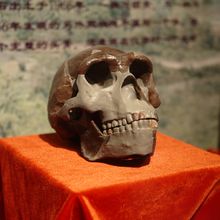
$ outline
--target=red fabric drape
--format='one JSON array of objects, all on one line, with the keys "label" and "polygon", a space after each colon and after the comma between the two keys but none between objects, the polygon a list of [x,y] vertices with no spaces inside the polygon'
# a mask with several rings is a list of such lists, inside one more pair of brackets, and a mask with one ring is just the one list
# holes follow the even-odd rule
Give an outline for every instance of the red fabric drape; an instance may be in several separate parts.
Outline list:
[{"label": "red fabric drape", "polygon": [[67,143],[58,138],[55,134],[37,135],[6,138],[0,140],[0,219],[14,220],[19,219],[45,220],[54,219],[64,220],[73,219],[127,219],[179,219],[220,219],[220,164],[220,156],[205,151],[162,134],[158,132],[157,143],[154,155],[148,165],[137,167],[126,167],[97,162],[89,162],[80,157],[73,148],[67,147]]}]

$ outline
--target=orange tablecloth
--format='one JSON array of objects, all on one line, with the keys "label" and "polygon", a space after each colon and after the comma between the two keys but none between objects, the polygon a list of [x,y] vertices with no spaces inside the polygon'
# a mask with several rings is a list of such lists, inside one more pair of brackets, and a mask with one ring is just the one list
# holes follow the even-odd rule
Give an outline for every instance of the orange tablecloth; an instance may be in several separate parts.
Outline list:
[{"label": "orange tablecloth", "polygon": [[0,139],[0,219],[17,220],[24,220],[75,219],[118,219],[134,220],[141,219],[155,220],[160,219],[213,219],[220,220],[220,156],[207,152],[159,133],[155,153],[149,165],[138,167],[127,167],[117,166],[96,162],[88,162],[82,158],[71,148],[65,147],[66,143],[62,141],[54,134],[26,136]]}]

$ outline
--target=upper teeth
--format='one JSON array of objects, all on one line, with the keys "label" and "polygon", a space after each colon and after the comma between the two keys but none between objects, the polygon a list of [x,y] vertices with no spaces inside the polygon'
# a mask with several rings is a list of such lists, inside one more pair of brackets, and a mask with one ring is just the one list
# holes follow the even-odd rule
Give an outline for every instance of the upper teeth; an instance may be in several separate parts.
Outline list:
[{"label": "upper teeth", "polygon": [[119,122],[115,120],[113,120],[112,123],[112,127],[114,127],[118,126]]},{"label": "upper teeth", "polygon": [[122,119],[122,124],[125,125],[127,124],[127,122],[125,118]]},{"label": "upper teeth", "polygon": [[131,113],[130,115],[129,113],[126,117],[128,123],[131,123],[133,120]]},{"label": "upper teeth", "polygon": [[139,113],[127,114],[125,118],[119,119],[115,119],[111,121],[105,122],[102,125],[104,135],[105,134],[109,134],[109,135],[113,133],[125,132],[127,130],[136,130],[140,128],[150,127],[155,128],[159,127],[158,126],[158,122],[150,115],[145,114],[143,112]]}]

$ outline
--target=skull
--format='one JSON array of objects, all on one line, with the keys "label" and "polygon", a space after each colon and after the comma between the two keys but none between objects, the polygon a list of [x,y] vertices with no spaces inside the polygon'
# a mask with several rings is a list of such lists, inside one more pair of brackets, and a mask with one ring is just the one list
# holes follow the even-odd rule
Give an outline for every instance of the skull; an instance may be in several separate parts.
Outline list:
[{"label": "skull", "polygon": [[150,155],[152,154],[155,146],[156,132],[158,125],[158,118],[155,110],[160,104],[160,99],[155,87],[152,72],[152,63],[145,55],[132,52],[127,53],[117,49],[101,46],[97,46],[83,51],[74,57],[66,61],[57,72],[52,83],[48,105],[48,116],[51,125],[62,138],[80,138],[81,153],[87,160],[94,161],[109,158],[131,159],[132,157]]}]

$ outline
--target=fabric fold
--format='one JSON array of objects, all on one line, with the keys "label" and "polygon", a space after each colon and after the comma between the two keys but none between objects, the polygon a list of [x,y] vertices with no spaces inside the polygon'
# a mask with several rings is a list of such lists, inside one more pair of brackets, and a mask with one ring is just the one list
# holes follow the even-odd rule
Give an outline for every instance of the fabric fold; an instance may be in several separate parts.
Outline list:
[{"label": "fabric fold", "polygon": [[215,219],[220,219],[220,214],[217,209],[220,202],[220,157],[165,135],[158,133],[155,152],[149,164],[136,167],[122,166],[96,162],[88,162],[78,155],[76,150],[54,134],[37,135],[6,138],[0,140],[0,219],[15,220],[25,219],[40,220],[69,220],[114,219],[121,220],[146,219],[150,220],[165,219],[174,219],[183,220],[192,218],[198,220],[205,216],[211,216]]}]

